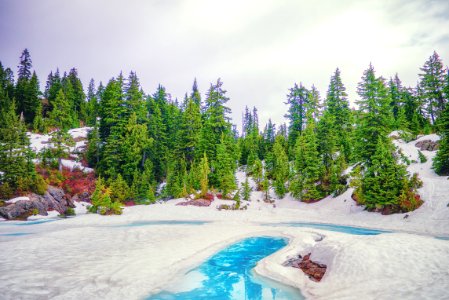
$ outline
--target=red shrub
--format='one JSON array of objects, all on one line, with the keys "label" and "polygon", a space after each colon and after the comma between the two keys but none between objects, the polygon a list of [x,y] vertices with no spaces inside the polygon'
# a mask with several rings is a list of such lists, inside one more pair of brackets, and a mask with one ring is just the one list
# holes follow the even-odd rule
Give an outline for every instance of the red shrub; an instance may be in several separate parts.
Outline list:
[{"label": "red shrub", "polygon": [[211,193],[207,193],[204,198],[205,199],[211,201],[215,200],[214,199],[214,195]]}]

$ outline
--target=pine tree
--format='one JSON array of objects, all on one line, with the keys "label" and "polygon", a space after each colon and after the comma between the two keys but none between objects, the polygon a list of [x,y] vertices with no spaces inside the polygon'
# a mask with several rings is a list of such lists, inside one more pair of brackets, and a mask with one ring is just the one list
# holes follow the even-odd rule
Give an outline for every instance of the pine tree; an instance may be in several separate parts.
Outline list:
[{"label": "pine tree", "polygon": [[250,196],[251,196],[252,189],[249,184],[248,177],[246,177],[245,181],[242,185],[242,190],[241,195],[242,193],[242,199],[247,201],[250,200]]},{"label": "pine tree", "polygon": [[86,154],[88,163],[90,167],[96,168],[98,165],[100,161],[101,146],[101,142],[98,127],[98,123],[97,121],[94,125],[93,129],[88,133],[88,141]]},{"label": "pine tree", "polygon": [[53,108],[53,103],[56,98],[58,94],[60,89],[62,89],[62,83],[60,75],[58,68],[53,76],[52,72],[49,75],[45,92],[45,96],[47,97],[50,108],[50,112]]},{"label": "pine tree", "polygon": [[146,204],[154,203],[156,199],[154,193],[152,169],[152,165],[151,161],[147,159],[144,164],[143,172],[135,171],[131,188],[131,197],[133,197],[137,203]]},{"label": "pine tree", "polygon": [[216,157],[217,147],[221,140],[222,134],[231,135],[231,127],[228,115],[230,114],[231,110],[224,105],[230,100],[226,95],[226,91],[222,89],[222,83],[219,78],[215,84],[212,84],[207,93],[204,110],[204,121],[198,146],[197,158],[205,152],[209,160],[214,161]]},{"label": "pine tree", "polygon": [[326,111],[322,114],[327,114],[327,119],[326,126],[329,126],[329,131],[333,133],[335,141],[335,145],[337,149],[343,147],[345,157],[349,160],[352,155],[352,143],[353,127],[352,129],[353,120],[347,97],[346,89],[342,82],[340,70],[337,68],[334,74],[331,78],[324,106]]},{"label": "pine tree", "polygon": [[375,153],[372,157],[372,162],[363,175],[362,182],[362,191],[365,205],[368,209],[383,208],[387,206],[395,207],[399,207],[399,197],[404,189],[404,182],[408,182],[407,173],[405,166],[397,162],[395,157],[393,154],[393,146],[390,140],[385,140],[379,136]]},{"label": "pine tree", "polygon": [[356,134],[356,155],[360,160],[370,162],[376,150],[377,142],[380,136],[385,139],[391,127],[392,121],[390,106],[390,102],[383,78],[376,78],[374,69],[372,65],[366,70],[358,87],[358,93],[361,98],[358,102],[360,114],[355,134]]},{"label": "pine tree", "polygon": [[203,157],[200,162],[199,168],[200,174],[200,182],[201,192],[200,196],[203,197],[207,194],[209,187],[208,176],[210,172],[208,161],[208,159],[206,155],[206,153],[204,153]]},{"label": "pine tree", "polygon": [[9,68],[4,68],[1,62],[0,63],[0,109],[8,107],[10,103],[14,97],[14,75],[11,69]]},{"label": "pine tree", "polygon": [[270,180],[269,180],[267,172],[264,172],[264,176],[262,182],[262,191],[264,192],[265,200],[269,200],[270,198],[270,186],[271,188]]},{"label": "pine tree", "polygon": [[258,159],[256,159],[253,166],[252,171],[252,175],[254,180],[256,184],[256,190],[260,190],[261,189],[261,185],[263,178],[263,166],[262,162]]},{"label": "pine tree", "polygon": [[126,107],[124,106],[123,93],[122,95],[121,83],[117,80],[111,79],[106,87],[102,93],[100,105],[100,124],[99,128],[102,141],[105,141],[107,137],[111,134],[112,127],[117,126],[120,133],[126,125],[127,119],[125,118],[126,114]]},{"label": "pine tree", "polygon": [[[6,195],[0,195],[0,199],[6,196],[11,196],[17,191],[25,193],[31,190],[40,194],[45,192],[46,187],[40,176],[36,173],[33,160],[34,156],[30,146],[29,140],[26,134],[26,128],[23,120],[19,119],[15,112],[15,102],[6,99],[7,106],[0,108],[0,115],[2,122],[0,122],[0,191]],[[4,93],[0,88],[0,92],[5,97]]]},{"label": "pine tree", "polygon": [[20,59],[20,63],[18,67],[18,79],[15,91],[15,96],[17,103],[17,111],[19,114],[23,113],[25,120],[26,124],[32,124],[37,111],[40,100],[39,99],[39,83],[35,72],[31,73],[32,63],[30,55],[26,48],[22,53]]},{"label": "pine tree", "polygon": [[96,123],[97,118],[99,114],[98,109],[99,111],[99,107],[98,98],[95,89],[95,84],[94,79],[91,79],[89,83],[87,96],[86,113],[86,124],[89,126],[94,126]]},{"label": "pine tree", "polygon": [[73,123],[70,105],[63,91],[59,90],[58,94],[53,104],[53,109],[49,115],[49,119],[50,125],[58,128],[62,130],[68,130]]},{"label": "pine tree", "polygon": [[425,63],[421,70],[423,73],[419,74],[420,78],[420,86],[423,91],[423,97],[426,107],[427,112],[430,117],[432,124],[435,124],[436,120],[444,109],[445,105],[447,101],[443,92],[445,84],[443,64],[438,54],[434,52]]},{"label": "pine tree", "polygon": [[287,96],[287,101],[285,104],[289,105],[288,114],[284,115],[288,119],[290,124],[288,130],[289,134],[288,137],[288,141],[289,149],[292,149],[296,143],[296,139],[298,138],[302,131],[305,127],[306,120],[307,106],[309,99],[309,91],[300,83],[299,87],[295,82],[294,87],[290,89],[290,92]]},{"label": "pine tree", "polygon": [[139,169],[142,170],[147,156],[148,156],[149,150],[153,142],[148,136],[147,127],[143,124],[137,124],[137,117],[134,112],[130,117],[123,136],[119,144],[120,149],[119,152],[119,156],[121,161],[120,170],[124,178],[128,183],[132,182],[135,170]]},{"label": "pine tree", "polygon": [[139,80],[135,72],[130,72],[128,79],[128,83],[127,83],[125,92],[126,102],[129,113],[135,113],[137,117],[137,123],[141,124],[146,121],[146,113],[147,115],[145,104],[143,91],[141,89],[140,85]]},{"label": "pine tree", "polygon": [[155,100],[151,99],[149,102],[149,106],[151,113],[148,123],[148,129],[149,135],[154,141],[153,146],[150,150],[150,157],[153,163],[155,179],[160,182],[164,178],[166,174],[167,156],[168,151],[167,142],[166,125],[164,122],[161,110],[159,106]]},{"label": "pine tree", "polygon": [[75,118],[79,119],[82,121],[86,121],[87,113],[85,98],[86,98],[81,80],[78,77],[78,72],[76,68],[72,68],[69,72],[67,78],[73,90],[73,107],[75,111]]},{"label": "pine tree", "polygon": [[218,185],[217,187],[222,191],[224,197],[226,197],[229,193],[237,188],[236,183],[235,175],[234,175],[236,167],[232,156],[230,152],[229,142],[225,141],[224,135],[222,135],[221,141],[217,148],[217,155],[216,160],[213,164],[214,167]]},{"label": "pine tree", "polygon": [[296,188],[293,194],[297,195],[299,194],[302,201],[308,202],[310,201],[322,199],[322,193],[317,188],[317,183],[320,178],[320,174],[322,166],[317,147],[317,143],[315,129],[315,123],[311,115],[309,115],[307,126],[297,143],[297,155],[296,170],[297,175],[299,177],[297,186],[303,190],[299,192]]},{"label": "pine tree", "polygon": [[439,124],[439,128],[438,126],[440,136],[441,136],[439,149],[433,161],[433,167],[436,173],[440,175],[449,175],[449,105],[447,105],[440,117]]},{"label": "pine tree", "polygon": [[274,187],[276,195],[280,198],[283,198],[287,192],[286,183],[288,179],[289,175],[289,161],[281,142],[282,136],[277,136],[273,147],[274,163],[273,173],[274,177]]},{"label": "pine tree", "polygon": [[111,193],[110,197],[113,202],[116,202],[123,203],[129,199],[130,193],[130,189],[127,183],[122,177],[119,173],[115,179],[116,180],[111,180],[110,186],[111,190]]},{"label": "pine tree", "polygon": [[201,107],[201,96],[198,89],[197,82],[196,78],[195,77],[194,82],[192,88],[192,92],[190,96],[190,97],[198,107]]},{"label": "pine tree", "polygon": [[32,64],[31,57],[29,52],[28,49],[24,49],[21,55],[20,59],[20,63],[18,67],[18,76],[19,80],[22,79],[30,80],[31,76],[31,72]]},{"label": "pine tree", "polygon": [[182,115],[181,123],[180,128],[178,135],[179,143],[179,150],[185,157],[189,165],[193,162],[196,148],[198,147],[198,144],[202,125],[200,108],[193,99],[188,99],[187,105],[185,110]]}]

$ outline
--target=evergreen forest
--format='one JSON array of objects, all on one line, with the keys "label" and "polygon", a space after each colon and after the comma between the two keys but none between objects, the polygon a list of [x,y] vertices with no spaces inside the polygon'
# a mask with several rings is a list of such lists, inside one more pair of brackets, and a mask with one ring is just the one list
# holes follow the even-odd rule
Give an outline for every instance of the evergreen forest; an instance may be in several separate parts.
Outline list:
[{"label": "evergreen forest", "polygon": [[[43,90],[32,64],[31,54],[25,48],[20,57],[17,72],[0,64],[0,200],[32,192],[43,195],[48,185],[67,178],[60,160],[69,156],[68,148],[75,142],[68,132],[71,128],[90,127],[83,163],[94,170],[94,183],[90,188],[93,211],[120,213],[124,203],[132,201],[136,204],[151,204],[156,201],[193,195],[197,198],[207,197],[207,193],[220,193],[225,199],[249,199],[251,192],[248,181],[239,187],[235,174],[239,168],[254,180],[257,190],[265,191],[266,198],[270,197],[270,188],[279,199],[288,194],[302,202],[315,202],[329,196],[335,197],[351,187],[353,200],[371,211],[407,212],[416,209],[422,202],[416,192],[421,185],[419,174],[410,174],[407,170],[408,159],[395,146],[392,139],[395,135],[406,141],[415,140],[419,135],[435,133],[441,137],[437,154],[433,162],[434,171],[440,175],[449,175],[449,71],[435,51],[419,69],[416,86],[404,86],[397,74],[388,78],[379,75],[371,63],[360,76],[356,99],[349,99],[342,77],[343,70],[337,69],[331,74],[327,91],[319,91],[304,78],[279,97],[286,107],[286,123],[274,124],[271,120],[260,125],[257,107],[243,108],[243,120],[240,133],[232,122],[225,83],[218,79],[201,93],[195,79],[183,99],[173,99],[161,83],[154,91],[143,91],[137,73],[119,74],[104,84],[91,79],[87,87],[83,86],[76,67],[64,72],[57,69],[49,73]],[[36,153],[30,146],[29,132],[50,134],[53,147]]]}]

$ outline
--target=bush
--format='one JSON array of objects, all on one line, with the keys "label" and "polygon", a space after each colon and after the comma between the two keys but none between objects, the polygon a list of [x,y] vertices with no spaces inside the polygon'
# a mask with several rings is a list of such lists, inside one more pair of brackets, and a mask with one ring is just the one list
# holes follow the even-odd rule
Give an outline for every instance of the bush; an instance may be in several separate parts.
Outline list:
[{"label": "bush", "polygon": [[12,188],[9,184],[10,183],[4,182],[6,183],[0,184],[0,199],[6,199],[6,200],[11,198],[14,194],[14,190]]},{"label": "bush", "polygon": [[399,132],[399,135],[402,140],[407,143],[415,139],[416,138],[411,132],[402,130],[402,131]]},{"label": "bush", "polygon": [[89,212],[98,213],[102,215],[121,214],[123,209],[120,202],[116,201],[112,201],[110,196],[111,194],[111,189],[105,187],[101,178],[99,178],[96,183],[96,188],[92,195],[92,207],[89,207]]},{"label": "bush", "polygon": [[33,185],[33,191],[37,194],[41,195],[45,194],[45,193],[47,189],[47,184],[44,179],[40,174],[37,174]]},{"label": "bush", "polygon": [[64,217],[63,218],[71,216],[75,216],[76,214],[75,209],[71,207],[68,207],[65,212],[65,213],[60,215],[60,217]]}]

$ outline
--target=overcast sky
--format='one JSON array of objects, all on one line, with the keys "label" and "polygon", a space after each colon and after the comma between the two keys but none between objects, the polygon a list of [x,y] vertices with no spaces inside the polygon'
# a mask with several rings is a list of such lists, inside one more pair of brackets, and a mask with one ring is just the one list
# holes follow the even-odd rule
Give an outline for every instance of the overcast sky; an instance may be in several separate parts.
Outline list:
[{"label": "overcast sky", "polygon": [[449,0],[375,0],[371,1],[333,0],[306,1],[222,0],[151,1],[35,0],[0,0],[0,62],[16,71],[21,51],[27,47],[31,54],[34,68],[43,87],[49,72],[59,67],[62,72],[76,66],[86,88],[90,78],[105,83],[122,70],[126,76],[132,70],[136,71],[145,92],[153,93],[160,82],[172,96],[181,99],[186,91],[190,92],[193,80],[197,78],[200,90],[204,94],[212,82],[221,77],[230,98],[229,105],[233,112],[234,122],[240,126],[241,113],[245,105],[258,107],[260,121],[264,123],[271,117],[275,123],[280,124],[287,109],[284,103],[289,88],[297,81],[309,87],[314,83],[324,98],[330,77],[338,66],[352,102],[357,98],[355,90],[364,70],[372,62],[378,74],[388,78],[397,72],[405,85],[416,85],[419,69],[435,49],[446,66],[449,62]]}]

